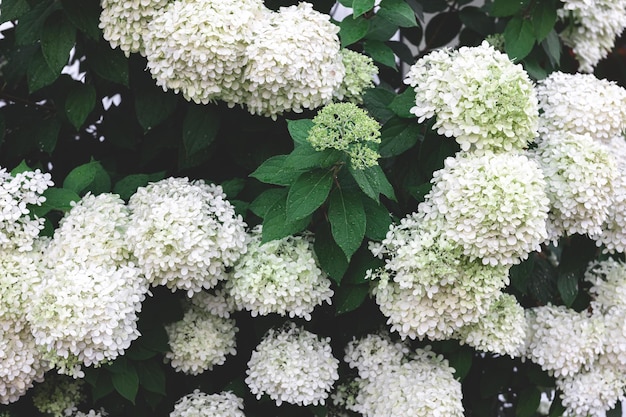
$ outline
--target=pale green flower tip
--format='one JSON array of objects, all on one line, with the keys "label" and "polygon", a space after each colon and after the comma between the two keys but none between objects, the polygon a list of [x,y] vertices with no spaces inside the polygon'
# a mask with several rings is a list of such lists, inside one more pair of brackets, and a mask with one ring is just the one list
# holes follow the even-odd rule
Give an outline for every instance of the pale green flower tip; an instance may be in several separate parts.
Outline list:
[{"label": "pale green flower tip", "polygon": [[318,151],[330,148],[339,150],[344,152],[349,156],[351,165],[355,169],[363,169],[377,165],[380,155],[378,151],[378,146],[380,142],[380,126],[377,121],[370,117],[366,111],[351,103],[331,103],[322,108],[313,119],[314,125],[310,130],[307,139],[310,144]]},{"label": "pale green flower tip", "polygon": [[496,50],[501,52],[505,52],[505,41],[504,34],[500,33],[496,33],[494,34],[488,35],[485,39],[486,42],[490,45]]},{"label": "pale green flower tip", "polygon": [[52,374],[48,376],[44,382],[36,387],[32,398],[34,406],[41,412],[56,417],[63,417],[76,410],[78,404],[86,399],[82,390],[83,380]]},{"label": "pale green flower tip", "polygon": [[374,87],[374,78],[378,73],[378,69],[371,58],[363,54],[347,49],[342,49],[340,53],[345,70],[345,75],[340,85],[334,94],[337,99],[359,104],[363,101],[362,96],[365,90]]}]

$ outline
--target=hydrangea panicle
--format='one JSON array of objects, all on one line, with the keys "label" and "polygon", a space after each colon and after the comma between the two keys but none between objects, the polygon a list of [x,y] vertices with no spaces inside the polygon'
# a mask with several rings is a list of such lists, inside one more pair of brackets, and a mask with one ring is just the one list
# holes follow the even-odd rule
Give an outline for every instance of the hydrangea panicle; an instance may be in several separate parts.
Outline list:
[{"label": "hydrangea panicle", "polygon": [[246,417],[243,411],[244,405],[243,400],[231,392],[222,392],[218,394],[207,394],[197,389],[191,393],[179,399],[175,405],[173,411],[168,415],[171,417]]},{"label": "hydrangea panicle", "polygon": [[60,375],[51,374],[46,376],[45,381],[34,388],[32,397],[34,406],[42,413],[56,417],[65,417],[73,414],[78,410],[77,407],[86,397],[83,391],[83,381],[70,378]]},{"label": "hydrangea panicle", "polygon": [[378,73],[378,67],[374,64],[373,59],[366,55],[347,49],[341,49],[340,53],[345,70],[345,75],[341,83],[334,93],[334,97],[339,100],[346,101],[358,104],[363,103],[363,93],[368,89],[374,87],[374,78]]}]

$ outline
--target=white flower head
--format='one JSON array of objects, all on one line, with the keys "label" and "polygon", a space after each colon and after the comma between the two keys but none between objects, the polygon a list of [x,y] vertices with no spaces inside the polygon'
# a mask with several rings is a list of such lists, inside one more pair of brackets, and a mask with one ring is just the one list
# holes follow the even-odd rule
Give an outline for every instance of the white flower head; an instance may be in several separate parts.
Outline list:
[{"label": "white flower head", "polygon": [[598,237],[602,232],[602,226],[607,219],[613,200],[613,183],[617,174],[616,165],[606,146],[594,141],[589,135],[580,135],[568,132],[554,132],[543,137],[532,153],[542,169],[547,186],[546,192],[550,202],[550,210],[548,223],[549,239],[555,241],[562,235],[587,234],[592,237]]},{"label": "white flower head", "polygon": [[626,174],[626,140],[622,135],[614,138],[608,143],[609,153],[616,162],[617,174],[612,183],[613,187],[612,202],[609,207],[607,217],[605,222],[602,226],[602,231],[600,235],[594,237],[598,246],[603,245],[603,251],[612,253],[617,252],[622,253],[626,252]]},{"label": "white flower head", "polygon": [[603,350],[605,328],[603,320],[586,312],[577,312],[562,306],[547,305],[526,310],[529,317],[529,338],[525,356],[550,374],[559,377],[566,377],[591,368],[597,357]]},{"label": "white flower head", "polygon": [[480,259],[484,264],[497,265],[513,265],[527,258],[529,253],[540,249],[540,244],[547,239],[546,221],[548,217],[549,200],[545,192],[546,183],[542,172],[537,163],[520,154],[487,152],[481,155],[470,153],[460,153],[445,160],[443,169],[433,172],[433,187],[426,197],[426,201],[420,205],[419,210],[425,212],[427,216],[442,216],[443,232],[447,239],[463,248],[463,253],[471,259]]},{"label": "white flower head", "polygon": [[245,417],[243,410],[244,407],[243,400],[230,392],[222,392],[218,394],[207,394],[196,389],[191,393],[179,399],[174,407],[174,410],[168,415],[171,417]]},{"label": "white flower head", "polygon": [[314,237],[309,234],[298,236],[288,236],[279,240],[261,243],[262,230],[259,225],[252,232],[247,251],[234,266],[232,275],[224,284],[238,309],[249,310],[253,316],[277,313],[283,316],[302,317],[309,321],[315,307],[325,302],[330,304],[333,293],[330,280],[319,266],[313,248]]},{"label": "white flower head", "polygon": [[537,84],[536,89],[541,114],[539,120],[539,130],[542,135],[559,132],[567,132],[582,135],[587,134],[597,140],[608,142],[613,138],[622,134],[626,126],[626,90],[614,82],[602,79],[597,79],[593,74],[569,74],[556,71],[552,73],[546,78]]},{"label": "white flower head", "polygon": [[624,318],[626,315],[626,307],[622,306],[620,307],[613,307],[607,310],[602,316],[605,327],[605,336],[603,353],[599,356],[597,362],[603,366],[607,366],[623,375],[626,374],[626,322]]},{"label": "white flower head", "polygon": [[314,109],[331,101],[334,93],[339,87],[345,74],[345,70],[340,52],[340,43],[337,34],[340,28],[332,23],[328,15],[315,11],[310,3],[302,2],[297,5],[282,8],[259,21],[246,52],[247,64],[244,72],[246,95],[244,101],[249,112],[274,118],[286,111],[300,112],[304,109]]},{"label": "white flower head", "polygon": [[190,181],[186,178],[168,178],[141,188],[129,199],[129,206],[131,211],[130,222],[127,233],[127,240],[137,260],[138,265],[152,286],[165,285],[173,291],[178,289],[185,290],[190,297],[197,292],[215,287],[219,281],[226,278],[226,268],[232,266],[239,257],[246,251],[247,235],[242,217],[237,215],[220,186],[205,183],[201,180]]},{"label": "white flower head", "polygon": [[370,334],[359,340],[354,340],[346,346],[344,360],[351,368],[356,368],[360,378],[366,379],[373,378],[377,375],[381,374],[388,366],[397,366],[402,364],[408,356],[409,349],[406,343],[392,342],[388,334]]},{"label": "white flower head", "polygon": [[33,405],[42,413],[56,417],[65,417],[72,414],[77,411],[77,406],[86,399],[83,389],[83,380],[70,378],[66,376],[55,374],[46,375],[45,381],[41,384],[36,386],[33,391]]},{"label": "white flower head", "polygon": [[537,134],[538,107],[533,84],[521,65],[512,63],[506,54],[498,51],[485,41],[478,47],[462,47],[458,50],[443,49],[432,52],[418,60],[410,69],[405,82],[415,88],[416,96],[416,104],[410,111],[418,117],[419,123],[435,115],[436,121],[432,128],[446,136],[453,136],[460,145],[462,150],[484,151],[482,150],[507,151],[523,149]]},{"label": "white flower head", "polygon": [[156,82],[164,89],[182,93],[186,100],[204,104],[220,99],[230,104],[241,103],[243,98],[242,73],[247,61],[246,54],[247,45],[253,39],[252,30],[253,23],[257,20],[264,20],[266,11],[261,0],[182,0],[171,2],[149,22],[144,37],[148,68]]},{"label": "white flower head", "polygon": [[591,264],[585,273],[585,281],[591,283],[589,290],[590,295],[592,296],[595,308],[604,313],[615,307],[622,309],[626,309],[626,263],[609,258],[600,262]]},{"label": "white flower head", "polygon": [[311,404],[324,404],[334,383],[339,378],[338,369],[339,361],[333,356],[329,338],[321,338],[314,334],[298,327],[293,323],[282,330],[270,329],[258,346],[254,350],[248,363],[247,376],[245,381],[252,393],[259,399],[265,393],[280,406],[284,402],[305,406]]},{"label": "white flower head", "polygon": [[334,97],[340,100],[360,104],[363,100],[363,93],[368,89],[374,87],[374,78],[378,73],[378,67],[374,64],[373,59],[366,55],[347,49],[341,49],[340,53],[342,57],[342,61],[345,68],[345,75],[341,83],[334,93]]}]

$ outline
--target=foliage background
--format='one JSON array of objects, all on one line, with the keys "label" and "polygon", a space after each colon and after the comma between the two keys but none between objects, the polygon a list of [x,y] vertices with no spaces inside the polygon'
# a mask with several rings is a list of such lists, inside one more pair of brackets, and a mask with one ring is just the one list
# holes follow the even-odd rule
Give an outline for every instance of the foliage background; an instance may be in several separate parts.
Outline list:
[{"label": "foliage background", "polygon": [[[364,271],[380,264],[367,249],[367,240],[383,238],[390,221],[414,211],[429,189],[433,171],[443,166],[443,160],[459,150],[453,139],[438,136],[426,123],[420,125],[408,111],[413,103],[413,92],[402,83],[402,71],[419,57],[446,44],[476,46],[488,35],[504,34],[506,52],[520,60],[533,79],[541,79],[554,70],[574,72],[577,65],[570,51],[559,41],[556,9],[562,5],[556,0],[497,0],[478,5],[462,0],[383,0],[375,10],[373,0],[340,0],[343,5],[354,8],[354,14],[339,22],[342,46],[370,55],[380,69],[380,84],[365,94],[364,107],[382,124],[381,167],[389,183],[375,173],[359,182],[340,161],[307,160],[304,169],[280,173],[259,167],[272,156],[290,154],[315,113],[287,114],[275,121],[221,103],[199,106],[154,85],[143,57],[111,49],[98,28],[100,8],[98,0],[2,0],[1,22],[11,22],[0,41],[0,166],[11,169],[24,161],[30,167],[50,171],[58,190],[50,193],[42,212],[49,220],[45,233],[50,234],[71,201],[86,193],[117,192],[126,200],[140,185],[169,176],[187,176],[221,184],[250,227],[263,222],[267,240],[308,229],[317,234],[316,252],[322,266],[333,279],[333,305],[317,307],[306,329],[332,338],[335,357],[342,358],[345,344],[356,337],[378,330],[386,321],[369,295]],[[288,405],[277,407],[268,399],[255,400],[243,382],[248,356],[267,329],[285,320],[277,316],[251,318],[247,312],[236,313],[238,355],[210,372],[194,377],[178,374],[162,360],[168,345],[163,325],[183,317],[179,302],[185,295],[157,287],[143,305],[139,326],[142,334],[125,355],[112,364],[87,371],[89,406],[103,407],[113,416],[168,416],[176,400],[197,388],[209,393],[229,389],[244,398],[246,416],[327,415],[326,406],[301,408]],[[433,343],[434,349],[448,358],[463,386],[466,416],[535,416],[541,391],[554,387],[554,380],[530,362],[482,354],[452,341]],[[510,290],[526,308],[552,302],[584,309],[588,300],[580,288],[584,266],[598,255],[594,242],[577,235],[559,247],[560,267],[554,269],[542,253],[533,253],[528,261],[512,268]],[[334,176],[330,194],[321,194],[317,206],[299,207],[306,215],[289,217],[289,194],[296,187],[311,188],[310,179],[296,186],[296,179],[307,171],[312,176]],[[625,41],[618,38],[615,50],[596,68],[596,75],[626,85]],[[28,395],[8,408],[14,416],[37,415]],[[318,11],[331,12],[335,1],[319,0],[313,3]],[[298,2],[267,0],[266,5],[273,9]],[[343,209],[333,215],[333,199],[342,198]],[[62,71],[68,64],[75,69],[79,79]],[[563,412],[556,400],[550,415],[556,416]],[[390,40],[399,30],[400,40]],[[367,193],[362,182],[372,187]]]}]

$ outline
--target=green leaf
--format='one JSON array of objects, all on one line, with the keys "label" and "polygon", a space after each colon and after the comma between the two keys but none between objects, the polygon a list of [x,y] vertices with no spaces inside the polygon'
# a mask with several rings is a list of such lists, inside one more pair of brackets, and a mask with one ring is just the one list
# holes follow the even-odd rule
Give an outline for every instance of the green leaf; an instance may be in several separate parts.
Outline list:
[{"label": "green leaf", "polygon": [[354,43],[362,39],[367,33],[370,25],[369,21],[362,16],[353,19],[351,15],[344,18],[339,24],[340,30],[339,35],[341,42],[341,46],[345,47]]},{"label": "green leaf", "polygon": [[359,192],[337,188],[330,194],[328,212],[328,219],[331,225],[331,229],[333,238],[349,260],[353,254],[360,246],[364,238],[366,226],[366,216],[360,194]]},{"label": "green leaf", "polygon": [[396,58],[392,49],[383,42],[375,40],[366,40],[363,44],[363,49],[366,54],[370,56],[373,60],[394,69],[398,68],[397,67],[396,62]]},{"label": "green leaf", "polygon": [[528,55],[534,46],[535,38],[533,27],[533,23],[529,20],[516,16],[509,21],[506,26],[504,32],[505,44],[505,48],[508,55],[512,60],[519,61]]},{"label": "green leaf", "polygon": [[355,285],[368,284],[372,281],[366,277],[369,270],[377,270],[384,266],[385,262],[381,259],[374,257],[370,251],[364,247],[361,247],[353,256],[350,265],[343,279],[343,283],[349,285]]},{"label": "green leaf", "polygon": [[99,372],[97,376],[96,382],[92,389],[92,400],[95,402],[103,398],[113,392],[115,389],[112,382],[111,374],[106,372]]},{"label": "green leaf", "polygon": [[38,3],[29,11],[20,16],[19,23],[16,27],[15,32],[16,45],[28,45],[33,44],[41,40],[43,28],[45,22],[49,15],[59,7],[59,5],[51,0],[46,0]]},{"label": "green leaf", "polygon": [[542,47],[546,53],[553,67],[558,68],[560,63],[561,53],[561,44],[558,35],[554,29],[548,33],[546,37],[541,43]]},{"label": "green leaf", "polygon": [[144,133],[155,127],[168,118],[174,111],[178,103],[178,96],[170,92],[165,94],[160,88],[150,88],[135,90],[134,105],[138,121],[144,130]]},{"label": "green leaf", "polygon": [[207,149],[214,140],[219,129],[220,124],[220,120],[214,109],[205,106],[192,105],[188,109],[183,122],[183,143],[187,158]]},{"label": "green leaf", "polygon": [[315,150],[312,146],[303,143],[295,148],[287,157],[284,162],[286,167],[288,168],[301,170],[313,168],[329,168],[340,160],[344,153],[335,149],[330,148],[320,151]]},{"label": "green leaf", "polygon": [[352,7],[354,15],[354,19],[368,12],[374,8],[375,4],[375,0],[353,0],[352,3]]},{"label": "green leaf", "polygon": [[379,147],[379,152],[382,158],[386,158],[399,155],[411,148],[423,137],[422,131],[423,127],[414,120],[409,120],[393,118],[383,125],[381,132],[381,143]]},{"label": "green leaf", "polygon": [[136,369],[132,364],[128,364],[124,372],[116,373],[111,373],[111,378],[113,386],[118,393],[123,397],[128,400],[134,405],[136,396],[139,388],[139,377]]},{"label": "green leaf", "polygon": [[331,171],[327,170],[315,170],[301,174],[291,186],[288,193],[286,208],[287,220],[294,221],[302,219],[311,214],[326,201],[333,183],[333,175]]},{"label": "green leaf", "polygon": [[393,117],[394,112],[389,109],[389,104],[393,101],[396,96],[393,92],[379,87],[365,91],[363,99],[365,106],[369,113],[377,120],[382,123],[386,123],[389,119]]},{"label": "green leaf", "polygon": [[504,17],[511,16],[517,13],[527,6],[530,0],[494,0],[490,13],[491,16],[498,17]]},{"label": "green leaf", "polygon": [[516,409],[516,417],[530,417],[534,416],[540,404],[541,392],[535,387],[529,387],[521,392],[518,399]]},{"label": "green leaf", "polygon": [[494,23],[493,19],[486,15],[482,9],[472,6],[468,6],[461,9],[459,13],[459,17],[462,23],[468,28],[484,36],[494,32]]},{"label": "green leaf", "polygon": [[68,174],[63,183],[63,188],[71,190],[81,195],[91,192],[96,195],[102,193],[110,191],[111,183],[109,175],[98,161],[93,161],[86,164],[81,165],[75,168]]},{"label": "green leaf", "polygon": [[567,307],[571,306],[575,299],[578,294],[578,275],[574,272],[562,272],[558,274],[557,283],[557,287],[562,300]]},{"label": "green leaf", "polygon": [[108,42],[103,41],[93,44],[89,44],[86,50],[87,59],[86,61],[90,68],[100,77],[109,81],[127,86],[129,77],[128,60],[119,48],[112,49]]},{"label": "green leaf", "polygon": [[22,160],[17,166],[10,171],[11,176],[15,176],[20,173],[32,171],[32,168],[27,164],[25,160]]},{"label": "green leaf", "polygon": [[241,191],[245,188],[246,180],[242,178],[232,178],[221,182],[221,186],[226,196],[230,199],[237,197]]},{"label": "green leaf", "polygon": [[368,20],[369,26],[365,39],[371,40],[375,40],[385,42],[389,40],[397,33],[399,29],[398,25],[395,24],[389,20],[382,17],[377,14]]},{"label": "green leaf", "polygon": [[532,13],[532,21],[535,37],[538,42],[540,42],[545,39],[548,34],[553,30],[557,20],[556,4],[551,0],[544,0],[536,3]]},{"label": "green leaf", "polygon": [[356,285],[358,286],[348,285],[341,286],[334,295],[333,303],[336,307],[336,311],[337,315],[344,314],[354,310],[361,306],[367,297],[369,290],[369,284]]},{"label": "green leaf", "polygon": [[393,187],[387,178],[385,174],[380,166],[374,166],[373,168],[376,172],[378,176],[378,182],[380,186],[380,192],[385,196],[391,200],[396,201],[395,193]]},{"label": "green leaf", "polygon": [[287,189],[281,188],[273,188],[265,191],[258,195],[252,202],[249,207],[250,210],[260,218],[264,218],[272,206],[274,206],[278,200],[286,201],[287,195]]},{"label": "green leaf", "polygon": [[379,202],[380,186],[378,179],[378,173],[373,167],[369,167],[364,169],[354,169],[350,164],[349,171],[356,182],[360,188],[368,197],[376,202]]},{"label": "green leaf", "polygon": [[455,376],[458,380],[462,381],[469,372],[472,365],[473,355],[471,350],[466,348],[460,348],[447,356],[449,363],[455,370]]},{"label": "green leaf", "polygon": [[312,120],[308,119],[300,119],[298,120],[287,120],[288,130],[291,136],[295,143],[300,144],[304,144],[308,143],[307,139],[309,131],[314,124]]},{"label": "green leaf", "polygon": [[166,383],[165,374],[159,362],[153,360],[149,361],[145,361],[137,363],[137,371],[140,385],[146,390],[152,392],[164,395],[166,395]]},{"label": "green leaf", "polygon": [[46,199],[41,208],[47,211],[54,210],[65,212],[69,211],[72,207],[72,202],[76,202],[80,200],[80,196],[73,190],[62,188],[49,188],[44,191],[43,195]]},{"label": "green leaf", "polygon": [[330,228],[325,224],[319,227],[315,234],[314,250],[321,268],[325,272],[338,284],[340,284],[349,264],[341,249],[332,238]]},{"label": "green leaf", "polygon": [[62,69],[66,66],[69,60],[70,52],[75,43],[75,38],[76,30],[72,24],[58,11],[47,19],[43,27],[41,42],[41,47],[43,55],[50,69],[55,73],[60,74]]},{"label": "green leaf", "polygon": [[311,219],[311,215],[302,219],[293,221],[287,219],[286,206],[286,194],[282,199],[278,199],[268,210],[264,218],[262,233],[262,243],[283,238],[284,237],[300,232],[308,225]]},{"label": "green leaf", "polygon": [[65,112],[68,119],[77,131],[83,125],[88,116],[94,109],[96,102],[96,91],[92,85],[76,82],[66,98],[65,105]]},{"label": "green leaf", "polygon": [[158,352],[146,348],[138,343],[133,343],[130,348],[125,351],[124,356],[131,360],[136,361],[143,361],[151,358],[157,356]]},{"label": "green leaf", "polygon": [[417,24],[415,13],[411,7],[403,0],[382,0],[380,3],[380,8],[377,13],[377,15],[390,21],[400,27],[415,27]]},{"label": "green leaf", "polygon": [[534,266],[534,256],[530,256],[527,260],[524,261],[519,264],[512,266],[509,272],[510,280],[512,286],[523,294],[527,294],[529,278],[532,273]]},{"label": "green leaf", "polygon": [[460,31],[462,24],[458,12],[445,12],[435,15],[427,24],[424,35],[426,43],[429,49],[432,49],[444,46],[452,42]]},{"label": "green leaf", "polygon": [[288,156],[286,155],[278,155],[268,159],[255,170],[249,176],[257,179],[262,182],[271,184],[287,186],[291,185],[302,173],[302,171],[291,166],[286,166],[285,162]]},{"label": "green leaf", "polygon": [[[168,342],[168,337],[167,333],[165,329],[162,325],[156,325],[142,331],[142,336],[138,340],[139,344],[147,349],[162,353],[170,350]],[[166,311],[171,311],[171,309]]]},{"label": "green leaf", "polygon": [[26,0],[3,0],[0,4],[0,23],[2,23],[19,18],[30,10],[30,6]]},{"label": "green leaf", "polygon": [[92,39],[97,40],[100,36],[101,32],[98,26],[99,22],[100,10],[99,3],[91,1],[87,2],[83,0],[60,0],[67,18],[71,21],[73,25]]},{"label": "green leaf", "polygon": [[410,113],[410,109],[416,105],[415,98],[416,94],[413,88],[409,87],[402,93],[397,95],[389,105],[389,109],[393,111],[398,117],[405,118],[415,118],[414,114]]},{"label": "green leaf", "polygon": [[370,239],[379,241],[384,239],[392,222],[389,212],[382,204],[377,203],[370,199],[363,199],[363,203],[366,215],[366,225],[365,236]]},{"label": "green leaf", "polygon": [[27,79],[29,91],[31,93],[35,92],[42,88],[51,84],[57,79],[59,74],[50,69],[40,49],[38,48],[32,58],[28,65],[27,72]]},{"label": "green leaf", "polygon": [[113,192],[119,195],[122,199],[127,201],[137,190],[140,187],[146,186],[149,182],[153,181],[157,181],[161,178],[154,177],[154,175],[142,174],[133,174],[125,177],[121,179],[117,182],[113,188]]}]

